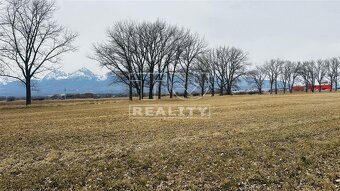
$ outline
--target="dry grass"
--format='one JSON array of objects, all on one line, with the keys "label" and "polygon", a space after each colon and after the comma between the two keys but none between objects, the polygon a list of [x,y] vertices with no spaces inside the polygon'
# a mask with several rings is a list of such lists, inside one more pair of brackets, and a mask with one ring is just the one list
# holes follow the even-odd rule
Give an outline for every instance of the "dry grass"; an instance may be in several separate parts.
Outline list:
[{"label": "dry grass", "polygon": [[123,100],[96,100],[36,102],[32,107],[26,108],[19,102],[9,103],[0,103],[0,190],[35,189],[49,190],[82,189],[99,190],[103,189],[124,190],[181,190],[186,189],[197,190],[340,190],[340,94],[323,93],[319,94],[283,95],[206,97],[198,101],[165,100],[148,102],[143,100],[142,104],[170,104],[211,105],[211,119],[128,119],[128,105],[141,103],[137,101],[130,102]]}]

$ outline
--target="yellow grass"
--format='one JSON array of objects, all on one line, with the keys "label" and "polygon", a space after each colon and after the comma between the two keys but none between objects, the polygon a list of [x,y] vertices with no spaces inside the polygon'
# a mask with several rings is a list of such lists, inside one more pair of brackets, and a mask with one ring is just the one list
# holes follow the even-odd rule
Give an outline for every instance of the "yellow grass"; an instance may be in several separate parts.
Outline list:
[{"label": "yellow grass", "polygon": [[[104,100],[52,101],[34,102],[30,108],[23,107],[22,102],[0,103],[0,190],[21,189],[60,189],[121,190],[163,190],[170,189],[181,190],[185,189],[214,190],[336,190],[340,188],[340,93],[317,93],[316,94],[227,96],[205,97],[198,101],[167,100],[157,101],[130,101],[114,99]],[[211,105],[211,119],[129,119],[128,112],[129,104]]]}]

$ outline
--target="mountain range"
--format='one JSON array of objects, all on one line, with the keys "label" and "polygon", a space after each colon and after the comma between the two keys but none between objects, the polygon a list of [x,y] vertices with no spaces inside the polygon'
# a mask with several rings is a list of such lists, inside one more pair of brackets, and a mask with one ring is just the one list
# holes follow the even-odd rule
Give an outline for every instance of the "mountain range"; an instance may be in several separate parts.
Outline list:
[{"label": "mountain range", "polygon": [[[72,73],[67,73],[61,70],[56,70],[52,71],[40,79],[32,80],[32,96],[48,96],[56,94],[73,93],[100,93],[123,94],[126,92],[127,88],[122,84],[117,83],[113,84],[112,77],[97,75],[93,73],[93,72],[86,68],[82,68]],[[6,81],[0,78],[0,96],[25,96],[25,88],[22,82],[16,81]]]},{"label": "mountain range", "polygon": [[[82,68],[72,73],[67,73],[61,70],[56,70],[52,71],[40,79],[32,80],[32,96],[49,96],[57,94],[61,94],[88,93],[102,93],[100,94],[108,93],[116,95],[126,95],[128,91],[128,87],[121,83],[113,83],[113,77],[108,75],[100,76],[102,75],[97,75],[88,69],[86,68]],[[0,79],[0,96],[14,96],[18,97],[25,96],[25,88],[22,82],[16,81],[7,81],[1,78]],[[240,89],[251,89],[251,86],[245,80],[241,80],[239,84]],[[265,83],[265,89],[269,87],[268,80]],[[163,92],[166,91],[165,86]]]}]

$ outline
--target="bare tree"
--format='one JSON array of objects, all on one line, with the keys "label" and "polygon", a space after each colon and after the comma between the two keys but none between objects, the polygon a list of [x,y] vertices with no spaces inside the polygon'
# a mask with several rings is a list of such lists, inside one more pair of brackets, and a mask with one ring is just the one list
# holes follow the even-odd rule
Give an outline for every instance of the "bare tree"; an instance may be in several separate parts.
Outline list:
[{"label": "bare tree", "polygon": [[267,73],[267,72],[264,66],[256,66],[255,69],[248,72],[247,71],[247,76],[248,82],[257,88],[259,94],[263,94],[263,90],[264,80],[266,79]]},{"label": "bare tree", "polygon": [[153,92],[155,84],[158,82],[158,98],[161,98],[162,83],[164,75],[169,68],[169,64],[176,60],[178,63],[178,44],[183,35],[183,29],[179,29],[175,26],[168,26],[165,22],[157,21],[153,23],[149,22],[140,23],[128,22],[117,22],[114,27],[108,31],[108,42],[94,46],[95,51],[95,55],[93,59],[97,60],[101,65],[107,68],[122,82],[129,86],[129,98],[132,99],[132,89],[134,87],[139,96],[139,99],[143,99],[145,85],[148,85],[149,91],[149,99],[153,99]]},{"label": "bare tree", "polygon": [[[337,91],[338,87],[338,77],[340,74],[339,72],[340,68],[340,57],[336,58],[333,58],[332,60],[332,64],[334,61],[334,66],[335,64],[334,68],[335,69],[334,72],[335,70],[334,75],[335,73],[334,77],[335,87],[335,91]],[[336,66],[338,67],[335,68],[335,66]]]},{"label": "bare tree", "polygon": [[317,73],[316,72],[316,68],[315,61],[313,60],[309,61],[306,62],[306,67],[307,71],[309,84],[311,88],[311,90],[314,94],[315,90],[315,85]]},{"label": "bare tree", "polygon": [[[107,31],[108,42],[93,46],[96,54],[93,58],[98,61],[101,65],[107,68],[122,82],[129,86],[129,96],[131,100],[133,87],[139,95],[139,99],[143,99],[144,92],[144,88],[148,88],[149,99],[153,99],[154,86],[158,84],[158,99],[160,99],[162,94],[162,88],[165,84],[163,82],[165,74],[167,74],[167,85],[171,98],[173,94],[173,88],[175,79],[175,75],[179,66],[188,66],[192,64],[203,50],[205,44],[196,36],[192,36],[188,30],[169,25],[158,20],[155,22],[145,22],[141,23],[127,22],[119,22],[111,29]],[[188,74],[192,68],[184,67],[183,71]]]},{"label": "bare tree", "polygon": [[277,94],[278,90],[278,78],[281,71],[281,66],[282,68],[283,61],[282,61],[278,59],[274,60],[275,59],[271,59],[270,61],[265,63],[265,66],[264,66],[267,72],[267,75],[269,79],[270,85],[270,94],[274,93],[273,92],[273,85],[275,85],[275,94]]},{"label": "bare tree", "polygon": [[239,81],[241,77],[246,75],[246,68],[248,64],[246,63],[247,59],[247,54],[240,49],[238,49],[233,47],[229,49],[229,61],[227,66],[226,87],[227,95],[231,95],[232,93],[232,88],[238,88],[237,84]]},{"label": "bare tree", "polygon": [[[148,80],[149,92],[148,90],[149,95],[149,99],[153,99],[153,93],[154,87],[157,81],[161,82],[160,83],[159,88],[159,96],[161,93],[161,83],[163,75],[162,74],[166,67],[164,60],[167,60],[166,57],[168,53],[167,50],[174,33],[174,30],[170,27],[164,22],[158,20],[152,23],[150,22],[145,22],[138,26],[138,32],[140,35],[139,41],[140,40],[141,55],[146,61],[148,68],[148,76],[149,74]],[[168,63],[171,57],[168,57]]]},{"label": "bare tree", "polygon": [[327,62],[326,62],[323,60],[320,59],[316,61],[315,68],[315,72],[316,80],[318,83],[319,88],[318,89],[320,93],[321,91],[322,83],[327,74],[327,70],[328,66],[327,67]]},{"label": "bare tree", "polygon": [[186,37],[189,35],[190,31],[188,30],[180,29],[176,29],[174,36],[173,44],[172,45],[170,51],[172,54],[171,59],[167,65],[166,63],[166,69],[165,73],[167,74],[167,88],[171,99],[173,96],[174,87],[175,81],[176,83],[178,79],[177,70],[179,67],[182,59],[182,55],[184,50],[185,45],[184,44]]},{"label": "bare tree", "polygon": [[301,62],[301,64],[299,68],[299,74],[303,79],[305,87],[305,92],[307,93],[310,86],[309,77],[310,76],[309,73],[308,65],[309,63],[305,61],[303,62]]},{"label": "bare tree", "polygon": [[213,63],[215,71],[217,83],[218,87],[219,87],[220,95],[224,95],[224,89],[226,85],[226,81],[227,65],[229,57],[229,51],[227,47],[219,47],[213,51],[214,62]]},{"label": "bare tree", "polygon": [[247,64],[246,62],[247,58],[247,54],[245,53],[240,49],[239,49],[232,47],[220,47],[216,49],[215,57],[216,57],[215,67],[217,80],[217,85],[219,86],[220,90],[220,94],[222,95],[224,94],[224,90],[225,88],[227,94],[230,95],[232,94],[232,90],[233,88],[237,88],[237,84],[241,77],[245,75],[246,75],[246,70]]},{"label": "bare tree", "polygon": [[[183,38],[185,38],[185,33],[184,29],[179,29],[178,27],[174,26],[168,26],[166,31],[162,32],[165,34],[162,34],[164,41],[163,43],[164,45],[163,49],[160,54],[160,59],[157,64],[158,74],[157,72],[158,90],[158,99],[161,99],[161,94],[163,82],[163,78],[165,74],[170,74],[166,71],[169,69],[169,65],[174,62],[173,66],[177,66],[178,62],[180,61],[179,59],[182,52],[182,48]],[[169,78],[166,78],[167,82],[168,82]]]},{"label": "bare tree", "polygon": [[280,68],[280,75],[279,75],[282,85],[284,95],[285,94],[287,89],[287,85],[290,75],[291,70],[288,64],[288,62],[284,62],[283,67]]},{"label": "bare tree", "polygon": [[275,69],[275,74],[274,72],[275,76],[275,94],[279,93],[278,92],[278,78],[281,73],[284,62],[283,60],[278,59],[276,60]]},{"label": "bare tree", "polygon": [[307,93],[310,88],[313,93],[315,90],[315,85],[318,73],[317,72],[317,67],[315,63],[316,62],[312,60],[310,61],[304,61],[300,66],[299,73],[302,78],[303,78],[305,85],[305,90]]},{"label": "bare tree", "polygon": [[288,61],[290,62],[286,63],[285,67],[289,67],[289,75],[287,83],[288,84],[289,92],[292,93],[293,91],[293,89],[295,82],[297,79],[299,75],[299,70],[301,63],[299,62],[292,62]]},{"label": "bare tree", "polygon": [[204,40],[197,35],[199,34],[188,34],[185,38],[183,44],[183,50],[182,57],[180,65],[181,66],[181,70],[184,74],[184,97],[187,98],[188,96],[188,89],[190,74],[190,72],[193,62],[198,59],[198,58],[204,51],[206,47],[206,44]]},{"label": "bare tree", "polygon": [[210,50],[209,54],[209,58],[210,62],[209,67],[209,86],[211,94],[211,96],[214,96],[215,95],[215,91],[216,75],[217,77],[216,72],[216,60],[212,52]]},{"label": "bare tree", "polygon": [[55,64],[60,61],[60,55],[67,52],[76,50],[72,43],[77,36],[77,34],[67,31],[64,27],[57,24],[57,22],[52,18],[56,8],[54,1],[40,0],[11,0],[6,2],[5,8],[1,15],[1,20],[0,31],[1,35],[0,44],[2,52],[2,60],[1,64],[5,71],[0,75],[6,77],[13,78],[22,82],[26,88],[26,105],[31,104],[31,80],[38,74],[55,68]]},{"label": "bare tree", "polygon": [[337,91],[338,81],[339,72],[340,62],[340,58],[334,58],[326,60],[327,66],[328,66],[327,73],[328,78],[330,81],[331,86],[330,91],[332,91],[332,89],[336,89],[334,90]]},{"label": "bare tree", "polygon": [[141,83],[144,78],[143,74],[145,65],[143,59],[139,53],[139,48],[138,34],[136,30],[135,24],[131,22],[120,22],[115,24],[114,28],[107,31],[107,35],[108,39],[107,43],[97,44],[99,45],[94,45],[94,53],[95,55],[91,58],[99,62],[101,66],[105,67],[111,71],[117,81],[121,82],[129,86],[129,99],[132,100],[133,92],[134,87],[139,95],[142,95],[141,89],[143,89]]},{"label": "bare tree", "polygon": [[270,87],[270,94],[272,94],[273,90],[273,86],[275,79],[274,72],[274,68],[275,60],[271,59],[270,61],[265,63],[264,67],[267,72],[267,75],[269,79]]},{"label": "bare tree", "polygon": [[178,66],[181,61],[181,55],[183,51],[181,44],[180,42],[176,48],[176,52],[174,56],[173,62],[167,65],[166,74],[167,72],[167,86],[170,97],[171,98],[173,97],[174,85],[176,80],[176,74],[178,67]]},{"label": "bare tree", "polygon": [[325,63],[327,67],[327,70],[326,79],[327,77],[330,82],[330,87],[331,85],[330,89],[330,92],[332,92],[334,81],[333,83],[334,77],[334,73],[332,71],[332,63],[331,59],[327,59],[326,58]]},{"label": "bare tree", "polygon": [[194,76],[195,79],[199,85],[201,90],[200,91],[202,97],[204,95],[206,91],[205,91],[208,85],[210,77],[210,61],[207,53],[203,53],[205,54],[200,55],[197,60],[194,64],[193,68]]},{"label": "bare tree", "polygon": [[280,79],[282,84],[283,92],[286,93],[287,89],[288,89],[291,94],[292,92],[295,81],[299,74],[298,71],[298,64],[294,62],[288,61],[284,61],[283,65],[281,67],[280,75]]},{"label": "bare tree", "polygon": [[215,51],[214,49],[210,49],[206,51],[201,58],[204,60],[202,61],[206,63],[207,69],[209,76],[207,80],[208,80],[210,92],[211,92],[211,96],[214,96],[215,94],[215,90],[216,72],[216,63],[217,61]]}]

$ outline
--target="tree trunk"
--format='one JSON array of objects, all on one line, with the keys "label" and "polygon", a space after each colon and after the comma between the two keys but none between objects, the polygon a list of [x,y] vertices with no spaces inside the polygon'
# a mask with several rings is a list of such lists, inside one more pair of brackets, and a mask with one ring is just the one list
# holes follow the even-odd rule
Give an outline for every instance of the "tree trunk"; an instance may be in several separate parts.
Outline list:
[{"label": "tree trunk", "polygon": [[170,98],[173,98],[173,92],[174,78],[174,72],[173,74],[172,72],[170,81],[171,85],[170,83],[170,89],[169,87],[170,91],[169,89]]},{"label": "tree trunk", "polygon": [[142,100],[142,93],[143,92],[139,91],[139,100]]},{"label": "tree trunk", "polygon": [[337,81],[337,77],[335,80],[335,90],[337,93],[338,82]]},{"label": "tree trunk", "polygon": [[160,79],[158,86],[158,99],[161,99],[161,91],[162,83]]},{"label": "tree trunk", "polygon": [[332,92],[333,86],[333,81],[331,77],[330,86],[330,92]]},{"label": "tree trunk", "polygon": [[[141,86],[138,92],[139,100],[142,100],[142,88],[141,90],[142,86]],[[141,84],[142,84],[142,83],[141,82]]]},{"label": "tree trunk", "polygon": [[149,90],[149,99],[153,99],[153,90],[154,76],[153,71],[151,71],[150,74]]},{"label": "tree trunk", "polygon": [[287,85],[289,86],[289,91],[291,95],[293,93],[293,89],[295,81],[295,78],[294,78],[291,84]]},{"label": "tree trunk", "polygon": [[188,75],[189,75],[188,69],[185,76],[185,88],[184,86],[185,89],[184,94],[184,98],[187,98],[188,96],[188,77],[189,79]]},{"label": "tree trunk", "polygon": [[139,75],[140,85],[139,96],[139,100],[142,100],[144,95],[144,79],[143,81],[144,77],[143,74],[140,70],[140,77]]},{"label": "tree trunk", "polygon": [[230,90],[232,89],[231,86],[232,88],[231,84],[229,85],[228,83],[227,90],[227,95],[232,95],[232,91]]},{"label": "tree trunk", "polygon": [[25,83],[26,89],[26,105],[31,105],[32,101],[31,96],[31,79],[29,78],[26,79],[26,85]]},{"label": "tree trunk", "polygon": [[213,78],[212,81],[213,79],[211,86],[211,96],[214,96],[215,92],[215,82],[214,84],[215,80],[214,82],[214,76]]},{"label": "tree trunk", "polygon": [[224,85],[224,80],[221,80],[220,93],[221,96],[225,95],[224,94],[223,90],[224,92],[224,90],[223,86],[224,87],[223,83]]},{"label": "tree trunk", "polygon": [[173,98],[173,88],[171,86],[170,93],[170,98]]},{"label": "tree trunk", "polygon": [[277,80],[275,80],[275,94],[279,93],[278,92]]},{"label": "tree trunk", "polygon": [[129,100],[132,101],[132,82],[130,79],[129,86]]},{"label": "tree trunk", "polygon": [[143,100],[144,96],[144,81],[142,77],[141,84],[141,91],[140,89],[141,95],[141,100]]},{"label": "tree trunk", "polygon": [[321,92],[321,84],[319,82],[319,92]]},{"label": "tree trunk", "polygon": [[270,81],[270,94],[272,94],[273,90],[273,81]]},{"label": "tree trunk", "polygon": [[261,85],[258,89],[259,91],[260,96],[262,93],[262,86]]},{"label": "tree trunk", "polygon": [[286,83],[284,83],[283,91],[285,95],[286,93]]}]

